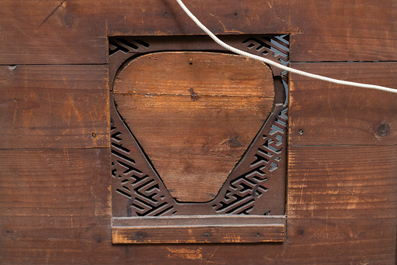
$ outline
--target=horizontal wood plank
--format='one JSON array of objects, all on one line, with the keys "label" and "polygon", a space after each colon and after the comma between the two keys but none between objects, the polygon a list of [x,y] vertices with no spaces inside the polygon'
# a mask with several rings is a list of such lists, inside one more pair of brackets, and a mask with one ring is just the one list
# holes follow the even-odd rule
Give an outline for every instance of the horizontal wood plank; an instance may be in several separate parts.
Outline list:
[{"label": "horizontal wood plank", "polygon": [[0,148],[64,148],[108,147],[110,138],[108,129],[109,123],[107,72],[106,66],[46,66],[0,66],[0,91],[2,96],[0,100]]},{"label": "horizontal wood plank", "polygon": [[[374,218],[396,218],[395,208],[397,204],[396,194],[397,188],[397,180],[395,176],[397,169],[397,148],[393,146],[324,146],[322,147],[290,147],[289,152],[288,210],[287,217],[297,219],[317,218],[336,219],[354,219],[358,221]],[[368,162],[369,157],[371,162]]]},{"label": "horizontal wood plank", "polygon": [[[397,94],[360,88],[332,84],[292,74],[290,90],[290,107],[289,114],[290,118],[289,129],[290,145],[303,145],[307,146],[316,145],[393,145],[397,144]],[[306,64],[291,64],[298,69],[344,80],[381,85],[397,89],[397,63],[320,63],[310,63]]]},{"label": "horizontal wood plank", "polygon": [[274,90],[272,73],[269,67],[260,62],[235,55],[219,53],[203,52],[161,52],[141,56],[129,62],[123,69],[116,78],[113,87],[114,93],[118,94],[159,95],[164,95],[192,96],[191,88],[195,92],[197,97],[215,96],[236,97],[234,96],[247,97],[257,97],[274,98]]},{"label": "horizontal wood plank", "polygon": [[[243,260],[250,264],[263,264],[263,259],[269,264],[338,264],[362,262],[388,264],[394,264],[396,208],[395,195],[396,183],[394,179],[397,164],[395,147],[293,147],[289,150],[291,163],[288,181],[288,203],[286,239],[285,243],[243,244],[207,244],[111,245],[110,179],[108,171],[109,155],[106,150],[86,149],[36,151],[0,150],[1,181],[0,230],[0,250],[4,264],[87,264],[87,260],[95,264],[113,264],[121,261],[152,264],[164,262],[175,264],[199,264],[204,262],[224,264],[239,264]],[[352,165],[362,166],[370,153],[378,153],[385,148],[385,155],[367,163],[363,171],[357,170]],[[338,200],[328,197],[339,184],[341,207],[336,208]],[[379,186],[390,186],[384,195]],[[344,187],[347,181],[356,187]],[[354,192],[349,199],[347,188]],[[334,158],[328,160],[327,155]],[[295,197],[301,192],[301,197]]]},{"label": "horizontal wood plank", "polygon": [[112,227],[112,244],[118,244],[171,243],[248,243],[271,242],[284,242],[284,237],[285,229],[284,225],[264,225],[258,224],[256,225],[222,225],[200,226],[160,227],[162,226],[144,227]]},{"label": "horizontal wood plank", "polygon": [[32,1],[7,1],[0,1],[0,32],[2,36],[2,44],[0,47],[0,64],[8,64],[12,65],[21,64],[79,64],[104,63],[107,61],[106,54],[107,45],[106,28],[106,19],[93,14],[89,14],[81,9],[79,3],[74,1],[58,1],[54,0]]},{"label": "horizontal wood plank", "polygon": [[112,226],[123,227],[137,227],[160,226],[164,227],[169,226],[201,226],[224,225],[224,226],[231,225],[254,225],[258,224],[267,225],[285,225],[286,220],[286,216],[282,215],[270,215],[268,216],[254,215],[249,216],[243,215],[191,215],[177,216],[141,217],[112,217]]},{"label": "horizontal wood plank", "polygon": [[[314,1],[308,2],[304,0],[292,1],[272,1],[264,2],[260,0],[239,1],[217,2],[208,0],[197,3],[193,1],[184,1],[186,6],[212,31],[219,34],[286,33],[292,33],[291,53],[290,61],[362,61],[397,60],[397,21],[393,18],[397,17],[397,11],[394,0],[383,0],[375,2],[367,0],[359,4],[353,0]],[[202,34],[202,32],[181,9],[175,1],[167,2],[152,0],[150,1],[136,1],[132,8],[128,1],[123,1],[116,5],[112,5],[108,10],[108,25],[110,35],[161,35],[184,34]],[[120,18],[120,11],[125,15]],[[99,2],[96,7],[101,8]]]},{"label": "horizontal wood plank", "polygon": [[102,148],[94,149],[59,149],[37,150],[0,150],[0,221],[0,251],[2,264],[52,264],[57,261],[61,263],[82,264],[87,262],[87,253],[96,247],[100,247],[102,242],[110,241],[111,195],[109,173],[110,155],[109,150]]},{"label": "horizontal wood plank", "polygon": [[[0,21],[3,44],[0,48],[0,64],[27,64],[48,63],[55,64],[78,63],[106,63],[106,36],[115,36],[204,34],[181,9],[175,1],[168,2],[159,0],[136,1],[132,4],[128,0],[117,1],[80,1],[74,2],[49,0],[37,2],[33,1],[14,1],[9,0],[0,2]],[[230,1],[225,5],[222,1],[216,2],[207,0],[196,3],[190,0],[185,3],[198,18],[216,34],[241,34],[292,33],[291,61],[368,61],[397,60],[397,37],[396,22],[397,11],[394,0],[383,0],[375,2],[367,0],[359,4],[353,0],[316,1],[308,3],[304,0],[279,2],[271,1],[264,3],[258,0]]]},{"label": "horizontal wood plank", "polygon": [[[318,253],[321,248],[322,259],[313,258],[309,261],[295,256],[295,262],[300,264],[325,263],[332,261],[332,263],[345,262],[339,257],[343,256],[348,260],[356,260],[368,262],[375,261],[377,257],[382,256],[384,264],[393,264],[396,240],[396,211],[397,201],[395,195],[397,191],[397,182],[395,175],[397,168],[397,147],[391,146],[290,146],[289,150],[288,205],[287,209],[288,223],[287,236],[291,241],[291,251],[294,252],[304,248],[311,253]],[[362,253],[361,258],[352,253],[348,259],[346,255],[353,248],[357,248],[357,251]],[[369,254],[369,250],[379,253],[376,257]],[[335,256],[331,259],[331,251]],[[327,244],[330,248],[324,248]]]}]

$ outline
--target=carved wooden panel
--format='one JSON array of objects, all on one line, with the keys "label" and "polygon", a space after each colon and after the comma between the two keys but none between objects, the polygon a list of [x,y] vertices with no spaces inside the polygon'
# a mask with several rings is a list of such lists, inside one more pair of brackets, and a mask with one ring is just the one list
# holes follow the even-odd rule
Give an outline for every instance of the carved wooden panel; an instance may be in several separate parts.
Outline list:
[{"label": "carved wooden panel", "polygon": [[[241,215],[257,216],[253,226],[252,219],[239,219],[240,225],[246,225],[254,229],[233,242],[249,242],[284,241],[284,231],[275,237],[262,232],[270,227],[284,227],[287,123],[287,101],[288,81],[286,75],[277,69],[271,69],[264,64],[233,55],[219,49],[208,38],[192,36],[178,39],[165,37],[113,38],[109,39],[110,71],[114,76],[111,94],[111,115],[113,215],[113,243],[194,242],[224,242],[231,230],[216,230],[221,234],[202,241],[198,239],[204,232],[212,235],[208,227],[224,226],[222,219],[215,219],[210,216]],[[227,41],[239,47],[288,65],[288,35],[244,36],[226,36]],[[164,236],[156,239],[144,232],[139,224],[147,223],[141,218],[171,216],[167,226],[175,226],[175,217],[184,215],[201,216],[194,230],[197,236],[172,239]],[[120,227],[115,224],[124,218],[131,218],[133,227]],[[274,216],[272,224],[261,225],[268,216]],[[249,239],[254,231],[260,235],[255,240]]]}]

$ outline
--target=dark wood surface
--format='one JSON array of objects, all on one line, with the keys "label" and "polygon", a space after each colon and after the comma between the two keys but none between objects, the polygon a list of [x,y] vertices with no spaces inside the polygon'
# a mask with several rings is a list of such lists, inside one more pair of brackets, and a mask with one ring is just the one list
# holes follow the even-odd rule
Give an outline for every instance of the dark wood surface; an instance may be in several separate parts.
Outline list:
[{"label": "dark wood surface", "polygon": [[112,243],[120,244],[131,243],[137,244],[142,243],[146,244],[149,243],[248,243],[271,242],[283,242],[285,239],[285,226],[286,220],[285,216],[232,216],[184,216],[162,217],[155,218],[151,217],[123,218],[112,218]]},{"label": "dark wood surface", "polygon": [[[0,140],[0,264],[242,264],[395,264],[396,234],[396,182],[395,95],[344,88],[292,76],[287,201],[286,241],[281,243],[242,244],[111,245],[111,219],[109,127],[107,91],[107,36],[122,35],[202,34],[173,1],[152,0],[148,1],[6,1],[0,1],[0,29],[2,44],[0,48],[1,121]],[[323,62],[307,64],[293,63],[296,67],[338,78],[395,86],[395,64],[397,52],[397,8],[394,0],[370,1],[265,1],[253,0],[220,2],[207,1],[187,1],[186,5],[210,28],[219,34],[258,33],[291,33],[290,61],[295,62]],[[375,133],[380,124],[387,124],[390,128],[388,135],[378,138]],[[103,137],[97,140],[92,138],[92,132]],[[328,61],[350,62],[336,65]],[[76,111],[82,115],[79,122]],[[362,63],[352,61],[372,61]]]},{"label": "dark wood surface", "polygon": [[244,223],[237,225],[228,224],[226,225],[213,225],[209,227],[203,226],[178,226],[178,230],[171,226],[169,227],[150,226],[142,227],[112,227],[112,244],[139,244],[184,243],[252,243],[275,242],[283,242],[285,237],[285,225],[265,225],[261,224],[251,225],[244,225]]},{"label": "dark wood surface", "polygon": [[[127,0],[117,1],[95,0],[77,1],[14,1],[8,0],[0,2],[0,21],[3,44],[0,48],[0,64],[37,64],[106,63],[106,37],[118,35],[151,35],[202,34],[201,30],[186,16],[174,0],[141,0],[132,2]],[[207,0],[198,2],[189,1],[185,3],[199,19],[203,21],[211,30],[218,34],[281,33],[291,33],[296,35],[292,42],[294,61],[382,61],[397,60],[397,13],[395,0],[383,0],[374,2],[369,0],[358,3],[353,0],[314,1],[292,0],[282,2],[254,0],[219,2]]]},{"label": "dark wood surface", "polygon": [[[397,94],[360,88],[337,85],[307,78],[302,76],[291,75],[290,112],[290,144],[307,146],[316,145],[397,145],[397,129],[396,125],[397,119]],[[295,63],[291,65],[298,69],[350,81],[374,84],[390,87],[397,88],[397,63],[391,62],[389,63]],[[389,128],[387,135],[378,132],[378,128],[383,125]]]},{"label": "dark wood surface", "polygon": [[273,77],[269,68],[260,62],[245,59],[235,55],[216,53],[189,52],[183,53],[167,52],[144,55],[132,61],[117,75],[113,88],[114,96],[118,111],[150,159],[168,190],[175,199],[184,202],[205,202],[214,199],[225,181],[257,134],[270,113],[273,105],[274,93]]},{"label": "dark wood surface", "polygon": [[41,148],[63,148],[108,147],[110,139],[109,132],[108,90],[107,85],[107,70],[105,66],[96,65],[45,65],[29,66],[20,65],[16,66],[0,66],[0,148],[20,149]]}]

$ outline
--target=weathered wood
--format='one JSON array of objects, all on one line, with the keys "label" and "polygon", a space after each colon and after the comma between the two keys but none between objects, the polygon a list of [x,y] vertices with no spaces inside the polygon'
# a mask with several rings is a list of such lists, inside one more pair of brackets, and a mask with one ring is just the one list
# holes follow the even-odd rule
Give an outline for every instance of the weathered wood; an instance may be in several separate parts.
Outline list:
[{"label": "weathered wood", "polygon": [[0,64],[56,64],[77,63],[81,64],[100,63],[106,62],[106,49],[107,45],[106,28],[106,19],[85,11],[81,9],[79,2],[67,1],[43,0],[45,1],[0,1],[0,31],[2,38],[2,44],[0,47]]},{"label": "weathered wood", "polygon": [[[0,48],[0,64],[50,63],[54,64],[77,63],[106,63],[106,37],[118,35],[163,35],[204,34],[182,11],[175,1],[149,0],[132,2],[125,0],[116,2],[112,1],[79,1],[75,2],[50,0],[37,2],[31,1],[14,1],[9,0],[0,2],[0,21],[3,44]],[[397,20],[397,11],[394,0],[369,1],[359,4],[352,0],[317,1],[308,3],[304,0],[277,2],[273,1],[265,2],[258,0],[246,0],[225,2],[201,1],[197,3],[186,0],[186,4],[199,19],[213,31],[218,34],[240,34],[293,33],[291,60],[296,61],[360,61],[397,60]]]},{"label": "weathered wood", "polygon": [[397,180],[395,174],[397,167],[397,148],[393,146],[334,146],[308,147],[290,147],[289,153],[288,202],[288,210],[287,237],[290,241],[291,253],[298,264],[302,261],[296,251],[305,247],[307,253],[321,253],[321,257],[314,257],[303,262],[307,264],[315,263],[360,262],[393,264],[396,240],[396,205]]},{"label": "weathered wood", "polygon": [[[32,131],[9,130],[14,114],[32,112],[33,116],[25,115],[19,124],[33,124],[39,109],[11,111],[1,109],[0,194],[0,264],[207,264],[385,264],[395,264],[396,234],[396,150],[394,129],[395,97],[353,88],[356,93],[344,94],[351,89],[331,86],[292,77],[291,119],[290,160],[288,183],[287,240],[282,243],[244,244],[204,244],[111,246],[111,201],[109,187],[109,150],[99,148],[87,150],[77,148],[108,146],[109,139],[100,144],[82,136],[92,128],[103,128],[97,119],[109,108],[101,89],[84,92],[75,89],[64,92],[71,87],[77,88],[82,79],[62,75],[55,71],[39,79],[55,79],[51,84],[37,83],[37,91],[50,93],[46,100],[36,101],[39,96],[30,94],[30,85],[26,93],[29,97],[15,104],[7,101],[7,107],[32,108],[28,101],[46,105],[45,113],[58,106],[50,105],[51,101],[66,105],[76,103],[76,99],[82,96],[87,107],[80,101],[81,113],[86,114],[89,106],[97,111],[82,121],[79,130],[51,145],[57,137],[31,136]],[[106,64],[106,35],[150,35],[203,34],[173,1],[148,0],[128,1],[16,1],[6,0],[0,2],[1,64]],[[259,33],[291,33],[291,62],[352,61],[395,61],[397,56],[396,4],[394,0],[367,1],[274,1],[245,0],[241,1],[186,1],[187,6],[212,30],[219,34]],[[354,79],[353,75],[360,76],[361,80],[395,87],[395,64],[369,63],[297,65],[301,68],[339,78]],[[12,100],[24,93],[25,83],[24,74],[10,81],[3,70],[0,80],[2,95],[0,108],[4,108],[3,95]],[[73,65],[66,67],[81,72],[89,68],[92,74],[102,72],[89,82],[105,89],[107,74],[101,66],[95,67]],[[65,130],[76,130],[75,124],[55,120],[62,115],[45,116]],[[376,139],[375,131],[383,121],[390,121],[388,135]],[[333,111],[341,110],[334,117],[336,131],[325,130],[331,124],[330,111],[324,106],[331,106]],[[44,148],[50,146],[68,149],[7,150],[3,148]],[[60,86],[64,97],[51,94]],[[39,124],[45,124],[46,118],[40,115]],[[328,93],[318,91],[317,87],[325,87]],[[305,146],[334,144],[347,146]],[[356,112],[349,113],[353,101]],[[28,66],[35,68],[46,68],[51,66]],[[384,134],[387,130],[382,127],[379,133]],[[305,126],[299,136],[300,125]],[[350,120],[354,115],[361,120]],[[344,96],[334,95],[333,90]],[[371,67],[363,71],[363,65]]]},{"label": "weathered wood", "polygon": [[[291,79],[290,108],[289,112],[290,118],[290,145],[395,145],[397,141],[397,132],[396,128],[397,120],[397,94],[360,88],[332,84],[292,74]],[[397,88],[397,63],[352,63],[312,64],[292,64],[295,68],[319,74],[351,81],[374,84]]]},{"label": "weathered wood", "polygon": [[[1,196],[0,205],[0,246],[1,264],[19,264],[23,263],[36,264],[48,264],[56,262],[83,263],[87,262],[87,253],[79,257],[80,248],[87,251],[107,240],[110,242],[110,231],[111,203],[110,180],[107,173],[110,161],[109,150],[96,148],[98,149],[54,149],[25,151],[21,150],[0,150],[0,192]],[[48,253],[47,258],[44,252]]]},{"label": "weathered wood", "polygon": [[117,244],[125,244],[131,243],[135,244],[150,243],[247,243],[270,242],[284,242],[286,216],[206,216],[187,216],[177,217],[161,217],[155,218],[151,217],[135,218],[112,218],[112,243]]},{"label": "weathered wood", "polygon": [[69,147],[73,148],[82,147],[109,147],[109,132],[108,134],[109,114],[108,108],[107,69],[103,66],[0,66],[0,91],[1,95],[0,104],[0,148],[50,148]]},{"label": "weathered wood", "polygon": [[187,215],[183,216],[169,216],[147,217],[137,217],[133,218],[123,217],[112,217],[112,226],[124,227],[133,226],[137,227],[158,226],[194,226],[199,225],[203,226],[220,225],[225,225],[229,224],[234,225],[240,225],[244,224],[249,225],[254,225],[259,224],[266,225],[271,225],[275,224],[280,225],[285,225],[286,216],[282,215],[271,215],[267,216],[259,215],[250,216],[242,215],[194,215]]},{"label": "weathered wood", "polygon": [[214,198],[224,182],[252,141],[267,118],[273,105],[274,91],[272,75],[270,69],[262,63],[233,55],[208,53],[171,53],[148,54],[130,62],[116,78],[113,91],[118,111],[143,148],[173,197],[180,201],[201,202],[208,201]]},{"label": "weathered wood", "polygon": [[271,242],[283,242],[284,240],[285,227],[282,225],[264,225],[260,224],[254,225],[246,225],[213,225],[208,227],[204,226],[182,226],[177,229],[174,227],[149,226],[145,227],[112,227],[112,243],[117,244],[168,243],[248,243]]},{"label": "weathered wood", "polygon": [[[208,0],[198,2],[186,0],[185,4],[200,21],[216,34],[239,34],[290,33],[294,36],[292,40],[291,61],[364,61],[397,60],[397,21],[393,18],[397,17],[397,9],[393,0],[381,0],[376,2],[365,0],[359,4],[353,0],[313,1],[309,2],[305,0],[283,1],[272,1],[264,2],[260,0],[230,1],[226,3],[222,1],[215,2]],[[175,1],[145,0],[147,1],[135,1],[133,6],[129,1],[121,1],[116,4],[107,4],[105,8],[102,2],[81,3],[83,10],[89,10],[93,13],[106,8],[106,15],[109,35],[161,35],[204,34],[181,9]]]},{"label": "weathered wood", "polygon": [[[109,183],[106,169],[109,162],[107,151],[89,150],[77,150],[22,151],[2,150],[0,160],[2,170],[0,186],[1,198],[0,250],[3,264],[85,264],[89,262],[97,264],[113,264],[120,261],[151,264],[160,263],[185,264],[199,264],[204,262],[226,264],[240,264],[242,259],[252,264],[263,264],[264,259],[269,264],[335,264],[354,263],[394,264],[396,203],[395,197],[396,187],[395,175],[397,164],[395,147],[309,147],[292,147],[290,151],[289,188],[286,240],[283,244],[204,244],[111,246],[110,230]],[[371,159],[372,163],[364,163],[373,152],[382,154]],[[350,165],[365,166],[361,171]],[[340,191],[332,196],[336,186]],[[384,186],[388,186],[388,191],[382,192]]]}]

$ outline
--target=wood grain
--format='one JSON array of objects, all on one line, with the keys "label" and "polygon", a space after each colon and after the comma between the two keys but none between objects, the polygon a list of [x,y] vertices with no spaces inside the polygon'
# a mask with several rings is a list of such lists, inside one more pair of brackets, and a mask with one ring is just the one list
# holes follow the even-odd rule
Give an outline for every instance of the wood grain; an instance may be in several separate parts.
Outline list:
[{"label": "wood grain", "polygon": [[210,226],[215,224],[218,225],[240,225],[244,224],[249,225],[255,225],[260,224],[265,225],[285,225],[286,217],[283,215],[268,215],[270,216],[256,215],[251,216],[243,215],[186,215],[182,216],[159,216],[154,218],[152,217],[136,217],[132,218],[124,217],[112,217],[112,226],[125,227],[132,226],[136,227],[159,226],[197,226],[195,225]]},{"label": "wood grain", "polygon": [[[290,108],[289,112],[290,118],[290,140],[289,145],[395,145],[397,141],[397,94],[332,84],[291,74]],[[299,69],[331,77],[337,77],[344,80],[381,85],[397,89],[397,63],[343,63],[317,64],[292,64]],[[383,124],[389,127],[389,133],[385,136],[379,135],[378,128]]]},{"label": "wood grain", "polygon": [[[19,73],[15,79],[8,76],[7,65],[22,64],[105,64],[107,60],[107,36],[203,34],[173,1],[152,0],[122,1],[25,1],[0,1],[0,31],[2,38],[0,49],[0,81],[2,94],[0,120],[0,255],[2,264],[226,264],[396,264],[396,189],[395,100],[394,96],[354,89],[348,92],[343,88],[292,77],[290,137],[286,241],[282,243],[247,244],[111,245],[111,209],[108,137],[102,144],[85,137],[95,127],[102,135],[109,127],[101,118],[108,110],[107,95],[100,88],[106,88],[106,65],[93,66],[71,65],[65,67],[74,74],[66,76],[64,66],[16,66],[27,73]],[[397,56],[397,8],[394,0],[271,1],[248,0],[223,2],[225,1],[186,1],[185,3],[200,20],[217,34],[291,33],[290,61],[294,62],[367,61],[372,63],[314,64],[292,64],[301,68],[339,78],[395,86],[395,63],[380,63],[376,61],[395,61]],[[84,116],[80,123],[73,123],[72,110],[70,124],[59,118],[62,105],[75,104]],[[377,139],[375,132],[380,123],[388,121],[391,129],[387,136]],[[11,126],[15,114],[24,115],[17,128]],[[29,69],[56,69],[46,76],[41,70],[33,74]],[[85,81],[86,71],[100,74]],[[45,133],[42,137],[33,129],[38,124]],[[33,76],[38,76],[35,91],[31,87]],[[67,128],[70,135],[57,139]],[[14,148],[34,148],[30,150],[5,150]],[[48,147],[66,147],[66,149],[42,149]],[[83,93],[81,84],[91,88]],[[51,123],[57,125],[56,129],[46,128]],[[48,115],[55,107],[55,116]],[[96,110],[90,117],[87,110]],[[16,97],[22,101],[12,102]]]},{"label": "wood grain", "polygon": [[37,264],[50,264],[55,262],[84,263],[87,259],[87,255],[79,258],[77,253],[82,249],[89,251],[104,240],[110,240],[110,221],[111,214],[110,193],[110,179],[107,173],[110,161],[109,149],[63,149],[31,150],[27,151],[19,150],[0,150],[0,179],[0,189],[1,198],[0,203],[0,229],[1,233],[0,242],[1,264],[18,264],[22,263]]},{"label": "wood grain", "polygon": [[[3,264],[114,264],[118,262],[145,264],[200,264],[204,263],[241,264],[241,259],[250,264],[277,264],[359,264],[363,262],[375,264],[394,264],[396,212],[396,150],[394,146],[348,147],[291,147],[288,185],[289,189],[286,239],[285,243],[243,244],[173,244],[111,246],[111,215],[108,165],[110,161],[107,150],[64,149],[41,151],[1,150],[0,155],[1,176],[0,189],[1,195],[0,208],[1,219],[0,228],[0,250]],[[371,163],[366,159],[375,152],[381,156],[371,156]]]},{"label": "wood grain", "polygon": [[149,226],[145,227],[112,227],[112,243],[117,244],[135,244],[150,243],[154,244],[165,243],[248,243],[271,242],[283,242],[284,240],[285,227],[282,225],[264,225],[258,224],[256,225],[213,225],[209,227],[203,226],[182,226],[177,229],[174,227]]},{"label": "wood grain", "polygon": [[224,215],[220,216],[182,216],[162,217],[112,218],[112,244],[138,244],[161,243],[247,243],[270,242],[283,242],[285,234],[285,226],[286,220],[285,216],[237,216]]},{"label": "wood grain", "polygon": [[0,100],[0,148],[50,148],[69,147],[73,148],[82,147],[109,147],[109,134],[108,130],[109,118],[108,104],[107,75],[106,67],[100,66],[0,66],[0,90],[2,96]]},{"label": "wood grain", "polygon": [[[316,253],[321,252],[321,258],[313,258],[308,261],[302,261],[303,264],[320,263],[333,263],[350,261],[390,264],[394,263],[396,220],[395,208],[397,204],[396,196],[397,182],[395,175],[397,168],[396,154],[397,150],[396,146],[336,146],[296,147],[292,146],[289,151],[288,206],[287,216],[288,220],[287,236],[291,241],[291,251],[295,251],[305,246],[308,253]],[[301,263],[301,259],[296,256],[296,262]],[[323,248],[327,244],[331,249]],[[342,256],[347,260],[343,261]]]},{"label": "wood grain", "polygon": [[[141,0],[132,2],[126,0],[118,1],[57,1],[53,0],[39,1],[13,1],[9,0],[0,2],[0,21],[3,44],[0,48],[0,64],[35,64],[106,63],[106,36],[204,34],[182,11],[175,1],[149,0]],[[207,0],[197,3],[189,0],[185,3],[198,18],[216,34],[242,34],[293,33],[291,55],[291,61],[382,61],[397,60],[397,21],[393,18],[397,17],[397,9],[393,0],[382,0],[375,2],[367,0],[358,3],[354,0],[310,1],[299,0],[278,2],[273,1],[265,2],[258,0],[230,1],[226,4],[221,1],[217,2]]]},{"label": "wood grain", "polygon": [[232,55],[216,53],[160,53],[142,56],[128,64],[116,78],[113,90],[117,109],[143,148],[173,197],[181,201],[204,202],[214,198],[230,173],[256,135],[271,111],[274,95],[273,79],[270,69],[261,63]]},{"label": "wood grain", "polygon": [[32,1],[25,0],[21,1],[0,1],[0,30],[2,37],[2,44],[0,47],[0,64],[8,64],[12,65],[19,64],[81,64],[102,63],[106,62],[106,49],[107,44],[106,29],[106,19],[93,14],[89,14],[80,9],[78,2],[61,0],[58,1],[54,0]]}]

